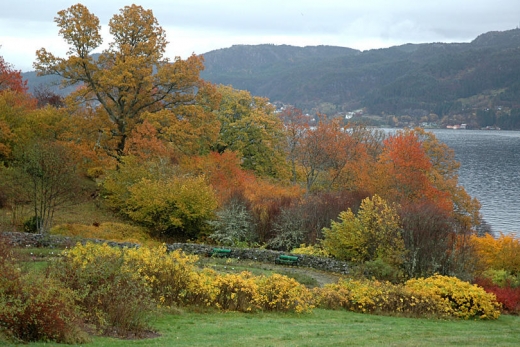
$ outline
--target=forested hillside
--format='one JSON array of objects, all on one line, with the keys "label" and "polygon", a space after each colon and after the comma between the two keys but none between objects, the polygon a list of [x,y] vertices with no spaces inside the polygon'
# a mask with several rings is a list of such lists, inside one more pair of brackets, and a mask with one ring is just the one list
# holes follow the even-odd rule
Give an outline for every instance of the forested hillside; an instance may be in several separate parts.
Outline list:
[{"label": "forested hillside", "polygon": [[[293,105],[308,112],[339,113],[364,108],[369,115],[384,115],[409,116],[417,122],[422,118],[434,113],[440,119],[444,116],[450,116],[442,124],[468,123],[473,127],[498,126],[507,129],[520,129],[520,29],[501,32],[491,32],[481,35],[470,43],[437,43],[411,44],[361,52],[350,48],[326,46],[298,47],[283,45],[238,45],[213,51],[203,54],[205,68],[201,75],[203,79],[216,84],[231,85],[235,88],[250,91],[252,95],[267,97],[271,100]],[[57,78],[41,77],[36,78],[35,72],[24,73],[31,91],[40,84],[51,85],[55,91]],[[397,125],[401,123],[387,119],[386,124]],[[477,114],[478,110],[488,112]]]},{"label": "forested hillside", "polygon": [[520,29],[503,32],[489,32],[478,37],[470,43],[444,43],[410,44],[383,49],[360,51],[323,46],[299,48],[295,47],[266,45],[250,46],[238,46],[204,53],[206,69],[202,74],[203,78],[215,83],[231,84],[236,88],[249,90],[255,95],[265,96],[274,101],[279,100],[306,109],[313,109],[321,103],[331,103],[337,106],[339,111],[346,111],[365,106],[371,114],[389,113],[402,114],[417,109],[442,115],[461,111],[464,105],[461,100],[483,94],[490,106],[514,107],[520,105]]}]

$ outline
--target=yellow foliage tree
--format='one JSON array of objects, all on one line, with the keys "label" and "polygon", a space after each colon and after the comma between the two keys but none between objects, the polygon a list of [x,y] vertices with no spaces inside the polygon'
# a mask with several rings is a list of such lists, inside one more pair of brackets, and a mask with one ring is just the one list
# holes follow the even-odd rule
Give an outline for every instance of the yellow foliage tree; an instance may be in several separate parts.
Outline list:
[{"label": "yellow foliage tree", "polygon": [[83,5],[77,4],[59,12],[55,20],[60,29],[59,33],[69,46],[68,58],[58,58],[44,48],[37,51],[37,59],[34,66],[40,75],[54,74],[63,77],[65,85],[83,84],[73,95],[76,99],[94,108],[99,104],[102,111],[95,114],[103,118],[106,126],[98,128],[104,141],[97,141],[109,154],[119,159],[123,155],[127,139],[134,127],[143,121],[142,113],[147,112],[153,113],[163,110],[171,110],[179,116],[189,119],[193,113],[186,112],[186,108],[195,104],[199,88],[202,84],[199,74],[203,67],[203,58],[193,55],[184,61],[178,57],[172,62],[164,57],[167,42],[165,33],[151,11],[136,5],[126,6],[109,21],[109,30],[113,40],[106,49],[96,58],[92,54],[103,42],[100,32],[99,19]]},{"label": "yellow foliage tree", "polygon": [[339,214],[340,222],[332,222],[331,227],[323,229],[324,238],[322,242],[323,248],[330,254],[339,259],[357,262],[373,261],[379,259],[392,266],[400,266],[404,260],[405,248],[399,224],[399,217],[395,208],[375,194],[372,198],[367,198],[362,201],[358,214],[356,216],[350,209]]}]

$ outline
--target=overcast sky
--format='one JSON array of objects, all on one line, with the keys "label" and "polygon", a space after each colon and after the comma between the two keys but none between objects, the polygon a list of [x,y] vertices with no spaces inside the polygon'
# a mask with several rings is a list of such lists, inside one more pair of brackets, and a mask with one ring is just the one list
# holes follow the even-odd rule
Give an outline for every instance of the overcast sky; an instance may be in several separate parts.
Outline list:
[{"label": "overcast sky", "polygon": [[[520,24],[520,0],[284,0],[143,0],[135,3],[153,11],[161,26],[166,30],[169,43],[167,54],[171,59],[178,55],[184,58],[193,53],[199,54],[237,44],[286,44],[298,46],[319,45],[335,45],[363,50],[388,47],[408,43],[445,42],[469,42],[479,35],[489,31],[501,31],[517,28]],[[67,49],[53,20],[59,10],[66,9],[78,1],[54,0],[1,0],[0,13],[0,54],[4,59],[23,71],[33,70],[32,65],[36,50],[43,47],[59,56],[64,56]],[[81,2],[100,18],[106,46],[110,41],[107,26],[109,19],[123,7],[132,1],[110,0],[86,0]]]}]

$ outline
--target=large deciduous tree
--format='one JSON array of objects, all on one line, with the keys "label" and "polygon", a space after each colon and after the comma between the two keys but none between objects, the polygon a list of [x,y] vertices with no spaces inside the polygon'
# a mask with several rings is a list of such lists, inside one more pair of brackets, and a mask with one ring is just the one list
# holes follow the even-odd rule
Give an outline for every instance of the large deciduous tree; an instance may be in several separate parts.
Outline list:
[{"label": "large deciduous tree", "polygon": [[254,171],[257,175],[279,177],[285,175],[284,140],[283,125],[279,118],[274,114],[274,107],[264,98],[252,96],[249,92],[242,90],[236,90],[229,86],[219,86],[218,90],[222,97],[218,112],[218,118],[221,124],[218,142],[213,148],[221,153],[228,150],[240,153],[243,168]]},{"label": "large deciduous tree", "polygon": [[37,59],[34,66],[40,75],[53,74],[62,76],[65,85],[83,85],[75,93],[76,99],[93,107],[99,105],[103,112],[99,112],[100,117],[105,117],[107,126],[100,129],[103,141],[98,141],[98,145],[105,147],[109,154],[119,159],[124,153],[126,141],[135,126],[143,122],[143,113],[170,110],[176,118],[189,118],[194,115],[185,112],[185,108],[195,104],[198,90],[202,82],[198,75],[203,68],[203,58],[193,55],[184,61],[178,57],[172,62],[163,56],[168,42],[164,31],[158,23],[151,10],[146,10],[136,5],[126,6],[109,21],[109,30],[113,40],[105,50],[97,57],[93,56],[93,52],[100,47],[103,41],[100,32],[99,19],[83,5],[77,4],[59,12],[55,20],[60,29],[59,33],[69,46],[66,58],[58,58],[44,48],[37,51]]}]

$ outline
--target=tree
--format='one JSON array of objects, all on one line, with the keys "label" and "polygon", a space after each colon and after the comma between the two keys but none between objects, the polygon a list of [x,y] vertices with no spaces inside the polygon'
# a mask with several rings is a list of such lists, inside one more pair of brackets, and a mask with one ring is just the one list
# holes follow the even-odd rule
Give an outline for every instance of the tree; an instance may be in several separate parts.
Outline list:
[{"label": "tree", "polygon": [[97,115],[103,117],[107,124],[106,128],[99,128],[102,132],[106,151],[111,155],[119,159],[124,153],[127,138],[136,125],[143,123],[142,114],[147,111],[152,113],[164,110],[170,110],[179,117],[189,117],[189,114],[177,114],[176,111],[195,104],[197,89],[202,83],[198,75],[203,68],[203,58],[193,55],[186,60],[177,58],[171,63],[164,55],[167,43],[165,33],[151,11],[136,5],[126,6],[109,21],[109,30],[113,40],[97,59],[92,54],[103,42],[100,32],[99,19],[80,3],[59,12],[55,20],[60,29],[59,33],[70,47],[66,58],[58,58],[44,48],[37,51],[37,59],[34,66],[40,75],[54,74],[63,77],[65,86],[70,85],[83,84],[73,95],[79,100],[95,108],[98,103],[103,111]]},{"label": "tree", "polygon": [[438,206],[430,202],[425,201],[418,203],[413,203],[402,206],[399,210],[401,225],[403,229],[403,237],[407,251],[404,267],[407,274],[410,278],[417,277],[426,277],[431,276],[437,273],[444,275],[448,275],[452,273],[451,254],[451,247],[453,232],[453,226],[454,220],[450,213],[442,209]]},{"label": "tree", "polygon": [[298,151],[302,144],[305,134],[309,132],[310,127],[308,123],[308,117],[304,116],[301,110],[294,107],[286,107],[279,116],[285,127],[285,134],[287,141],[286,150],[291,172],[291,181],[295,184],[299,178],[297,163],[298,157]]},{"label": "tree", "polygon": [[64,107],[65,103],[64,98],[60,95],[51,90],[48,86],[41,84],[35,88],[33,94],[37,101],[37,106],[41,108],[49,105],[58,108]]},{"label": "tree", "polygon": [[26,93],[27,89],[27,81],[24,81],[19,70],[15,70],[12,65],[6,62],[1,55],[0,58],[0,92],[4,90],[9,90],[20,93]]},{"label": "tree", "polygon": [[367,198],[362,201],[359,211],[356,216],[350,209],[339,214],[340,222],[332,222],[331,228],[324,228],[323,232],[324,238],[322,242],[323,248],[336,258],[361,263],[380,259],[387,264],[397,268],[403,263],[406,252],[396,208],[375,194],[372,198]]},{"label": "tree", "polygon": [[338,181],[343,181],[342,185],[348,184],[348,165],[362,152],[362,148],[357,148],[353,138],[352,138],[341,124],[339,119],[328,120],[322,115],[318,115],[319,120],[317,126],[313,128],[308,127],[305,131],[294,152],[295,156],[304,176],[306,188],[309,193],[314,189],[330,190],[334,188],[341,189],[338,185]]},{"label": "tree", "polygon": [[218,141],[214,147],[219,153],[229,150],[240,153],[242,161],[242,167],[252,171],[261,176],[283,177],[285,173],[284,139],[283,126],[280,120],[274,113],[274,107],[264,98],[251,96],[249,92],[241,90],[236,90],[228,86],[219,86],[218,90],[222,97],[220,106],[217,112],[221,126]]},{"label": "tree", "polygon": [[17,177],[18,184],[25,188],[25,193],[28,199],[32,203],[34,213],[33,217],[37,231],[41,234],[45,234],[50,230],[56,210],[66,203],[71,202],[77,195],[81,186],[76,173],[76,164],[73,160],[68,149],[56,142],[42,141],[38,141],[29,146],[23,148],[17,159],[17,166],[19,174]]}]

